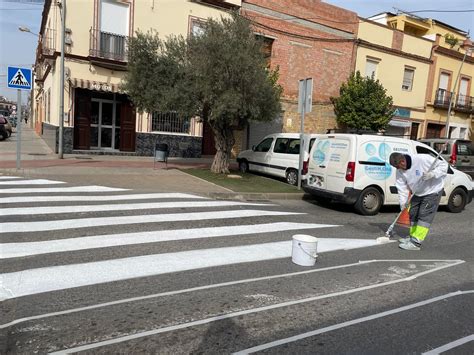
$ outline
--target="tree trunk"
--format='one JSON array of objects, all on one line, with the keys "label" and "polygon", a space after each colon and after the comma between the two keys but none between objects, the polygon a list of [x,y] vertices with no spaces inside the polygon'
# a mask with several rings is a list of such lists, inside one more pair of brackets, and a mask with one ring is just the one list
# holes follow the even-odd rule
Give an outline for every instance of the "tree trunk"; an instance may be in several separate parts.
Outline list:
[{"label": "tree trunk", "polygon": [[215,146],[217,151],[214,158],[211,168],[211,172],[217,173],[228,174],[229,170],[231,151],[235,141],[232,128],[224,126],[225,127],[211,126],[213,130],[215,138]]}]

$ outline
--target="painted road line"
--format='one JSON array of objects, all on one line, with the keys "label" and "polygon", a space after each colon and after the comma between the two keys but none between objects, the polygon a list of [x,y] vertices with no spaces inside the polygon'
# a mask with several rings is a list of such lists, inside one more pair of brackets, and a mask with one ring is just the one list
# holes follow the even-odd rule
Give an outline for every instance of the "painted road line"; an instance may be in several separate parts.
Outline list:
[{"label": "painted road line", "polygon": [[52,317],[55,316],[69,314],[121,304],[168,296],[173,296],[179,294],[189,293],[199,291],[223,287],[268,280],[280,278],[290,277],[307,274],[343,268],[357,266],[369,263],[377,262],[375,259],[370,261],[362,261],[355,263],[317,269],[313,269],[304,271],[254,278],[208,285],[160,293],[150,295],[118,300],[104,303],[55,312],[43,314],[17,319],[5,324],[0,324],[0,329],[2,329],[21,323],[28,321]]},{"label": "painted road line", "polygon": [[2,181],[2,186],[19,185],[39,185],[60,184],[66,184],[64,183],[66,182],[43,179],[35,179],[31,180],[22,180],[6,181]]},{"label": "painted road line", "polygon": [[108,187],[92,185],[90,186],[61,187],[41,188],[16,188],[0,189],[0,194],[13,194],[36,193],[59,193],[86,192],[108,192],[123,191],[127,191],[130,189]]},{"label": "painted road line", "polygon": [[383,312],[341,323],[331,326],[308,332],[291,337],[290,337],[243,350],[235,353],[236,355],[249,354],[283,345],[310,337],[346,327],[384,317],[427,305],[436,302],[460,295],[470,294],[474,293],[474,290],[470,290],[466,291],[460,291],[454,292],[409,305]]},{"label": "painted road line", "polygon": [[[104,341],[94,343],[50,353],[51,354],[68,354],[86,350],[94,349],[109,345],[118,344],[123,342],[168,332],[187,328],[211,323],[213,322],[245,315],[258,313],[270,310],[316,301],[322,299],[332,298],[376,288],[407,281],[407,279],[400,279],[372,285],[334,293],[318,296],[292,301],[285,302],[272,305],[245,310],[216,316],[172,326],[155,329],[130,335]],[[464,293],[461,290],[451,295],[459,295]],[[431,269],[430,272],[438,271],[440,268]],[[452,264],[441,268],[450,267],[458,264]],[[465,293],[470,293],[474,291],[465,291]]]},{"label": "painted road line", "polygon": [[[150,255],[76,264],[47,267],[0,274],[0,276],[4,289],[0,289],[0,299],[11,298],[78,287],[136,278],[227,265],[291,257],[292,241],[287,241],[232,247],[216,248]],[[363,240],[349,239],[333,241],[332,239],[319,239],[318,246],[318,252],[324,252],[343,249],[367,247],[378,245],[375,240]]]},{"label": "painted road line", "polygon": [[5,180],[16,179],[20,179],[23,177],[9,176],[0,176],[0,180]]},{"label": "painted road line", "polygon": [[69,195],[55,196],[30,196],[26,197],[22,196],[0,198],[0,204],[16,203],[51,202],[69,202],[86,201],[90,202],[99,201],[117,201],[153,199],[207,199],[207,198],[191,194],[177,193],[152,193],[148,194],[137,194],[115,195],[110,195],[106,196],[102,195],[84,196]]},{"label": "painted road line", "polygon": [[208,220],[217,219],[269,216],[297,215],[301,215],[305,213],[256,210],[236,210],[234,211],[220,211],[162,214],[127,216],[106,217],[84,218],[64,220],[56,220],[32,222],[21,222],[1,223],[0,233],[32,232],[58,230],[119,225],[130,224],[157,223],[183,221]]},{"label": "painted road line", "polygon": [[449,343],[435,349],[433,349],[427,352],[422,353],[422,355],[436,355],[450,350],[456,347],[458,347],[469,342],[474,341],[474,334],[470,335],[462,338]]},{"label": "painted road line", "polygon": [[258,203],[251,203],[239,201],[187,201],[183,202],[154,202],[127,204],[92,205],[55,206],[53,207],[28,207],[8,208],[0,209],[0,216],[12,216],[27,215],[36,216],[50,214],[80,213],[95,212],[143,210],[160,209],[185,208],[202,208],[217,207],[240,206],[276,206],[272,204]]},{"label": "painted road line", "polygon": [[110,247],[159,242],[196,239],[201,238],[207,238],[244,235],[306,229],[337,227],[337,225],[313,224],[285,222],[280,222],[276,223],[231,226],[185,229],[156,231],[136,233],[115,234],[52,240],[38,242],[8,243],[0,244],[1,253],[0,259],[12,258],[44,254]]}]

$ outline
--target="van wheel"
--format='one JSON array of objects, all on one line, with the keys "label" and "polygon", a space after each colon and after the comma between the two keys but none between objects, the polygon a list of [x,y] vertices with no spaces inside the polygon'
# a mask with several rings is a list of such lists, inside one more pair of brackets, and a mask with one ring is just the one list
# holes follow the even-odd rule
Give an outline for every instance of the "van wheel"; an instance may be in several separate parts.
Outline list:
[{"label": "van wheel", "polygon": [[245,160],[239,162],[239,170],[241,173],[245,173],[249,172],[249,166],[247,161]]},{"label": "van wheel", "polygon": [[464,208],[467,202],[467,194],[463,189],[458,187],[453,191],[449,197],[447,208],[449,212],[456,213],[460,213]]},{"label": "van wheel", "polygon": [[370,187],[363,190],[356,203],[355,202],[355,207],[356,211],[362,215],[372,216],[377,214],[382,206],[383,202],[382,195],[379,190],[373,187]]},{"label": "van wheel", "polygon": [[293,169],[289,169],[286,173],[286,179],[287,183],[291,185],[296,186],[298,182],[298,175],[297,170]]}]

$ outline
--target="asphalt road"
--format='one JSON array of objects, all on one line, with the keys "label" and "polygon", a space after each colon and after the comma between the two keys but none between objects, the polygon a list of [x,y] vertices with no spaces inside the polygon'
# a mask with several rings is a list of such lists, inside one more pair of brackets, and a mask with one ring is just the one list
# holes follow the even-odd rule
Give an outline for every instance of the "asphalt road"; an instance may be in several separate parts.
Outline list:
[{"label": "asphalt road", "polygon": [[[386,229],[396,214],[396,209],[385,209],[375,217],[357,216],[350,208],[301,200],[236,202],[200,198],[196,195],[152,195],[153,189],[139,190],[135,184],[125,191],[65,192],[11,192],[7,188],[67,188],[82,185],[77,183],[55,184],[27,182],[9,186],[5,181],[0,184],[1,296],[0,353],[15,354],[48,353],[108,353],[212,354],[265,352],[275,354],[420,354],[432,351],[450,354],[474,354],[474,299],[473,236],[474,204],[458,215],[441,210],[437,215],[430,235],[421,252],[402,251],[395,243],[380,245],[374,242]],[[291,239],[296,233],[319,237],[317,263],[311,267],[299,266],[291,262]],[[403,235],[407,231],[397,226],[396,232]]]}]

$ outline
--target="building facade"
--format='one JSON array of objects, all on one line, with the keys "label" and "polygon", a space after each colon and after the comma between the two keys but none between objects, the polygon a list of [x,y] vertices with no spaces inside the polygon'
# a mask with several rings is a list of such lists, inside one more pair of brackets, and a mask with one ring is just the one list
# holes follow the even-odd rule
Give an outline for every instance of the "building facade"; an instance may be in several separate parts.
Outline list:
[{"label": "building facade", "polygon": [[359,25],[355,66],[355,71],[359,71],[363,75],[373,78],[379,81],[387,91],[387,95],[392,95],[395,113],[384,134],[414,139],[421,138],[426,112],[425,101],[431,63],[430,55],[433,41],[404,33],[385,25],[362,19]]},{"label": "building facade", "polygon": [[425,117],[417,137],[429,138],[446,137],[472,139],[474,110],[474,88],[472,84],[474,73],[474,62],[472,42],[468,41],[468,34],[461,30],[436,20],[419,18],[413,15],[385,13],[373,17],[372,19],[389,27],[410,35],[430,40],[432,44],[431,53],[431,62],[428,81],[426,86]]},{"label": "building facade", "polygon": [[199,29],[200,21],[213,17],[226,16],[229,9],[240,7],[240,1],[234,0],[221,1],[153,0],[148,1],[128,0],[67,0],[65,31],[65,54],[64,117],[59,113],[59,102],[61,86],[60,75],[61,29],[61,2],[46,0],[44,5],[35,68],[34,117],[37,130],[54,150],[58,150],[58,129],[60,120],[64,118],[64,153],[91,151],[99,153],[129,152],[140,155],[151,155],[156,142],[169,143],[171,156],[200,156],[202,147],[202,123],[195,119],[182,118],[170,113],[136,113],[130,98],[121,91],[120,85],[127,67],[127,40],[138,30],[145,32],[154,29],[163,38],[170,34],[186,36]]},{"label": "building facade", "polygon": [[300,79],[313,78],[312,112],[305,115],[305,133],[324,133],[328,129],[336,127],[335,117],[330,97],[338,95],[341,84],[346,81],[352,70],[354,48],[358,25],[358,19],[356,13],[319,1],[291,0],[274,1],[268,0],[243,0],[241,13],[250,20],[256,35],[264,37],[270,67],[279,69],[279,84],[283,87],[282,100],[283,114],[271,124],[253,123],[243,132],[240,141],[243,150],[257,143],[265,134],[280,132],[300,132],[300,115],[297,111],[298,101],[298,85]]}]

